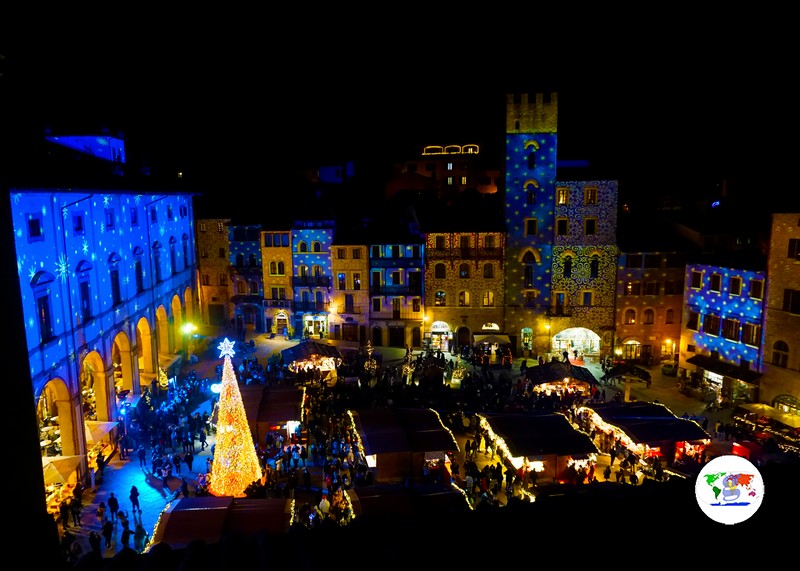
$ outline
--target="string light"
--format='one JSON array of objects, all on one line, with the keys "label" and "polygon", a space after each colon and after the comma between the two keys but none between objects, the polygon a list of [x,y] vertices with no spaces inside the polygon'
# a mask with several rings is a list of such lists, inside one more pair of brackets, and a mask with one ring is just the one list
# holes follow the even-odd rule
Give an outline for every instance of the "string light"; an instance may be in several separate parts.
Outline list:
[{"label": "string light", "polygon": [[262,472],[247,419],[234,368],[231,359],[234,353],[233,343],[226,338],[218,347],[224,360],[222,379],[217,418],[217,432],[212,467],[210,477],[209,492],[216,496],[226,496],[243,497],[247,487],[255,481],[261,479]]}]

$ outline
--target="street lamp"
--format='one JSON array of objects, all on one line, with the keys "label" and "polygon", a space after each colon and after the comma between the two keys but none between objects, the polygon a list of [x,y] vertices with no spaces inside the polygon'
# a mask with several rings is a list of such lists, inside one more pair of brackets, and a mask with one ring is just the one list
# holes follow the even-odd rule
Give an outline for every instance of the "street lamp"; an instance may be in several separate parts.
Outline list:
[{"label": "street lamp", "polygon": [[548,342],[548,350],[547,348],[548,355],[552,352],[552,347],[551,343],[552,341],[550,335],[550,330],[551,326],[549,322],[545,324],[545,326]]},{"label": "street lamp", "polygon": [[188,356],[189,337],[197,330],[197,326],[189,322],[187,322],[182,325],[181,330],[183,334],[184,338],[184,351],[185,357],[188,361],[189,354]]}]

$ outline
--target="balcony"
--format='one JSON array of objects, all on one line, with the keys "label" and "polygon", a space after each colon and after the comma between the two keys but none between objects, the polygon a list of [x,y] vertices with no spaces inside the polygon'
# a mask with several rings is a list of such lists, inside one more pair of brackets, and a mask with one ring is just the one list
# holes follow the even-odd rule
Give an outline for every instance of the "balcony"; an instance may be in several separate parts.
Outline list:
[{"label": "balcony", "polygon": [[338,306],[337,310],[340,315],[358,315],[366,313],[367,309],[363,306],[356,306],[346,305],[344,306]]},{"label": "balcony", "polygon": [[329,302],[300,301],[296,301],[294,304],[294,311],[299,312],[307,313],[311,313],[328,312],[330,306]]},{"label": "balcony", "polygon": [[330,288],[332,281],[330,276],[292,276],[292,286],[295,287],[310,287],[308,288],[321,287]]},{"label": "balcony", "polygon": [[387,258],[370,258],[370,266],[376,268],[422,268],[424,264],[422,258],[416,257],[408,257],[394,258],[391,257]]},{"label": "balcony", "polygon": [[370,318],[374,320],[396,320],[400,319],[414,321],[422,322],[422,311],[416,312],[409,310],[402,310],[398,311],[392,310],[376,312],[370,313]]},{"label": "balcony", "polygon": [[428,249],[426,252],[426,257],[428,260],[439,259],[474,259],[478,260],[487,259],[503,259],[504,253],[501,248],[460,248],[441,249]]},{"label": "balcony", "polygon": [[417,284],[415,285],[387,285],[377,286],[371,285],[369,289],[370,295],[389,296],[422,296],[422,289],[421,285]]},{"label": "balcony", "polygon": [[264,306],[270,308],[279,308],[290,309],[294,301],[286,299],[264,299]]},{"label": "balcony", "polygon": [[228,267],[229,275],[234,276],[255,277],[262,278],[262,266],[240,266],[232,265]]},{"label": "balcony", "polygon": [[230,298],[230,302],[234,304],[254,304],[261,305],[263,301],[263,297],[261,295],[253,294],[238,294],[234,295]]},{"label": "balcony", "polygon": [[567,306],[552,306],[547,308],[546,313],[547,317],[571,317],[572,313],[571,308]]}]

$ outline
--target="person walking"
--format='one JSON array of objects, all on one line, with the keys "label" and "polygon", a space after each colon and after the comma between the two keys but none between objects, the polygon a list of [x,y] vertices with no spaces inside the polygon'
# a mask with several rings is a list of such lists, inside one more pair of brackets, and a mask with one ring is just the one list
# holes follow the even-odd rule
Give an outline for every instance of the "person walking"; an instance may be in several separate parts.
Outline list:
[{"label": "person walking", "polygon": [[114,494],[114,492],[110,492],[110,494],[107,500],[108,515],[112,522],[116,520],[117,515],[119,508],[119,503],[118,499]]},{"label": "person walking", "polygon": [[139,500],[139,496],[140,494],[137,487],[134,484],[131,488],[129,498],[131,502],[134,515],[137,511],[141,514],[141,510]]},{"label": "person walking", "polygon": [[144,527],[141,523],[137,523],[133,534],[134,540],[134,548],[136,552],[140,554],[144,551],[146,544],[148,535]]},{"label": "person walking", "polygon": [[174,471],[177,476],[181,476],[181,464],[183,463],[183,459],[180,453],[176,452],[172,458],[172,463]]},{"label": "person walking", "polygon": [[121,535],[121,543],[124,548],[130,548],[130,542],[133,532],[127,524],[123,529]]},{"label": "person walking", "polygon": [[137,449],[137,456],[139,460],[139,467],[146,467],[146,450],[143,444],[140,444],[138,448]]},{"label": "person walking", "polygon": [[105,541],[105,546],[106,550],[112,549],[113,545],[114,524],[110,520],[106,520],[102,527],[102,534]]},{"label": "person walking", "polygon": [[193,466],[194,456],[191,452],[187,452],[184,456],[184,461],[188,467],[188,471],[191,472],[193,471]]}]

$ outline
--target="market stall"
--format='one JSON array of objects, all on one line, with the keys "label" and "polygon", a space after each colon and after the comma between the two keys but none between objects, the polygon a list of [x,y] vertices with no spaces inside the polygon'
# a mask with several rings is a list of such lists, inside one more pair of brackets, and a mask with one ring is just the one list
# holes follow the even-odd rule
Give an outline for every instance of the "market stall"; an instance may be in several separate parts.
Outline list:
[{"label": "market stall", "polygon": [[578,472],[596,462],[596,455],[600,452],[586,433],[575,429],[566,417],[559,413],[535,413],[523,415],[501,415],[489,416],[479,415],[480,426],[486,430],[489,436],[503,452],[503,458],[514,467],[525,481],[530,481],[530,474],[535,472],[537,481],[547,480],[563,483],[569,481],[569,473],[573,471]]},{"label": "market stall", "polygon": [[58,456],[42,457],[42,462],[46,496],[47,511],[57,520],[60,514],[59,508],[62,501],[72,496],[77,480],[77,469],[83,458],[81,454],[71,456]]},{"label": "market stall", "polygon": [[560,395],[572,393],[581,395],[585,397],[591,397],[592,389],[598,387],[599,383],[589,369],[560,361],[551,361],[526,368],[525,377],[533,386],[534,392],[548,394],[554,393]]},{"label": "market stall", "polygon": [[330,383],[335,383],[337,379],[337,368],[342,362],[342,357],[336,346],[309,340],[305,340],[280,352],[283,362],[288,364],[289,370],[295,373],[302,372],[306,373],[320,370],[320,380]]}]

